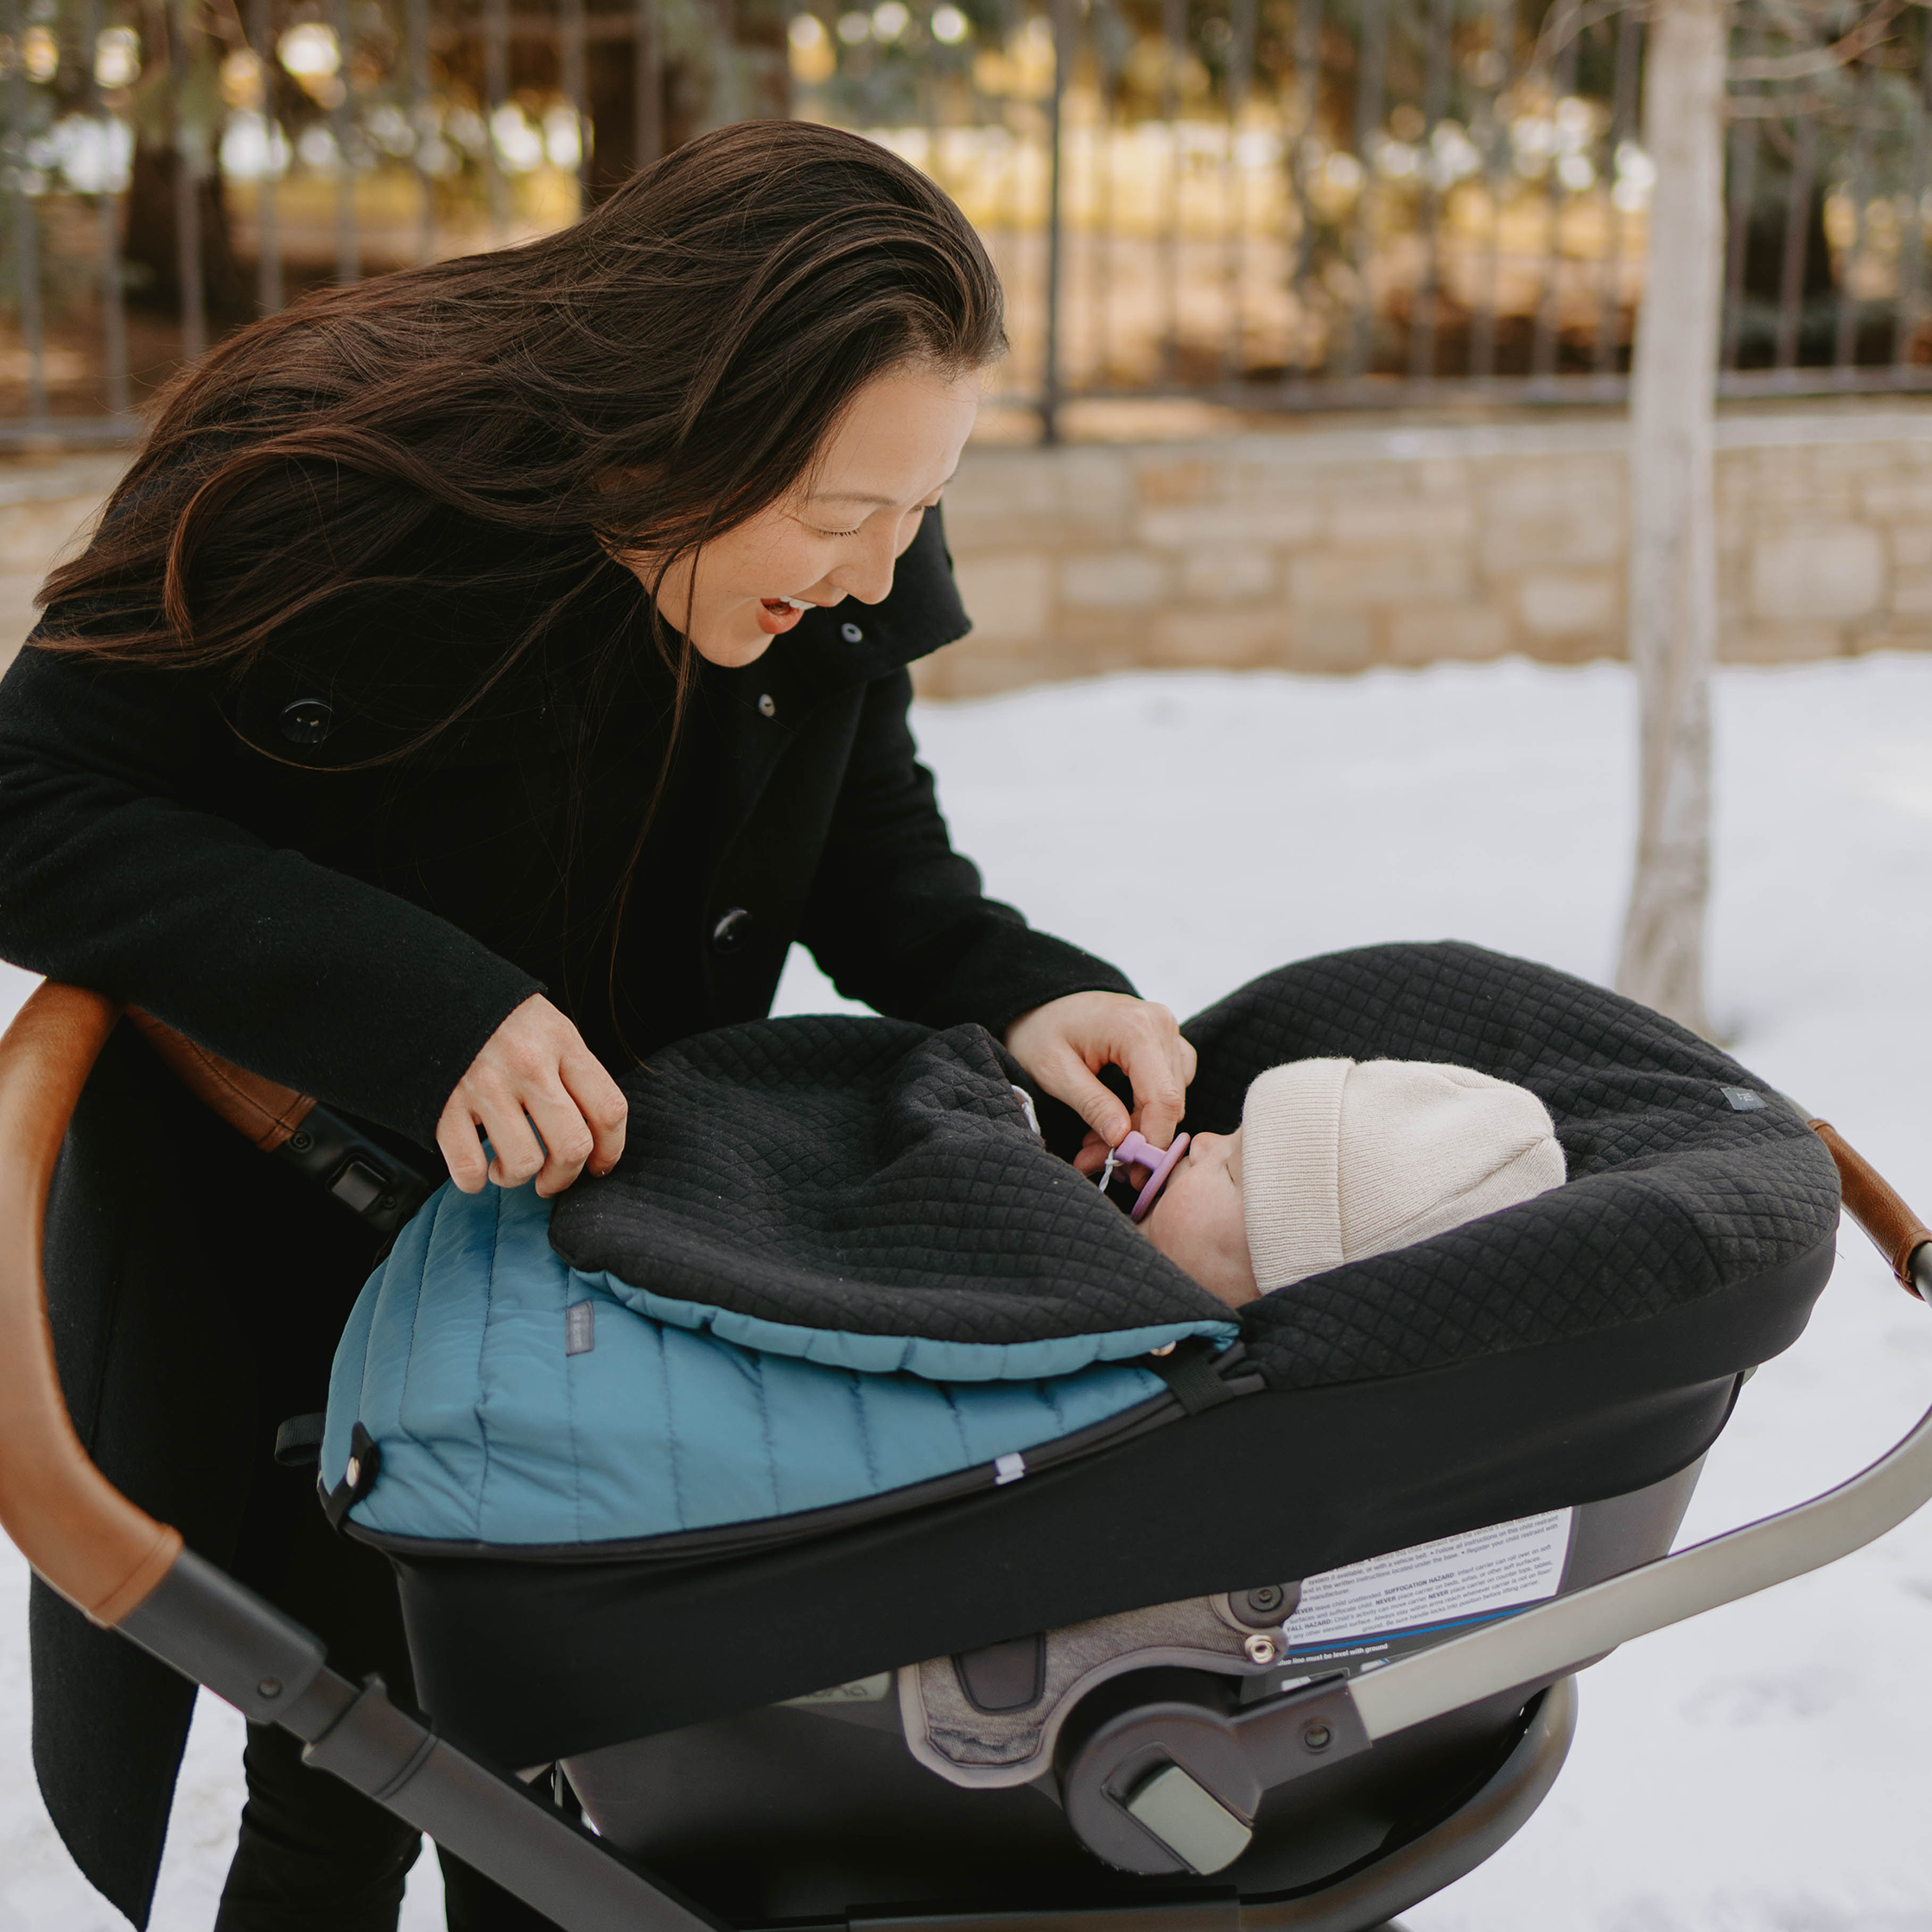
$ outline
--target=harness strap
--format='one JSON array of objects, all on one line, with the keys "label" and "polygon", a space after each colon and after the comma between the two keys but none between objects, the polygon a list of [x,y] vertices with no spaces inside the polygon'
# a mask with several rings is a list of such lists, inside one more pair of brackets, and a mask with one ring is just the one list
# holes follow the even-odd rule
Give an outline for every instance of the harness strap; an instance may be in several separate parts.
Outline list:
[{"label": "harness strap", "polygon": [[1161,1378],[1188,1414],[1194,1415],[1236,1399],[1239,1392],[1223,1379],[1216,1365],[1223,1350],[1210,1338],[1194,1335],[1181,1341],[1167,1354],[1148,1357],[1145,1364]]}]

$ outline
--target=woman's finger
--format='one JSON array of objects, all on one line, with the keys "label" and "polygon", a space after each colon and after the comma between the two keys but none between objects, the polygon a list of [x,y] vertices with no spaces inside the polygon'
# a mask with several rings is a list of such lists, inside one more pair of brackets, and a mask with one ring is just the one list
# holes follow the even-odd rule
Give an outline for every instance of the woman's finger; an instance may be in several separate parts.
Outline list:
[{"label": "woman's finger", "polygon": [[592,1147],[587,1164],[591,1174],[600,1177],[612,1171],[623,1153],[626,1135],[627,1103],[620,1089],[600,1061],[584,1047],[565,1055],[559,1071],[562,1086],[577,1108],[592,1136]]},{"label": "woman's finger", "polygon": [[1039,1064],[1027,1067],[1041,1086],[1049,1093],[1073,1109],[1109,1147],[1115,1146],[1129,1128],[1128,1110],[1098,1079],[1077,1051],[1062,1039],[1046,1048],[1039,1056]]},{"label": "woman's finger", "polygon": [[497,1087],[478,1103],[478,1114],[493,1153],[487,1178],[499,1187],[519,1187],[543,1167],[545,1153],[518,1095]]},{"label": "woman's finger", "polygon": [[1127,1076],[1132,1088],[1141,1134],[1151,1145],[1164,1148],[1170,1145],[1185,1111],[1186,1088],[1192,1071],[1172,1014],[1164,1007],[1147,1004],[1115,1042],[1112,1057]]},{"label": "woman's finger", "polygon": [[459,1091],[448,1100],[438,1121],[435,1140],[453,1182],[461,1192],[472,1194],[480,1192],[488,1177],[487,1160],[478,1135],[478,1122]]},{"label": "woman's finger", "polygon": [[593,1133],[575,1100],[559,1083],[553,1083],[544,1090],[524,1098],[523,1110],[541,1141],[543,1159],[535,1173],[535,1190],[539,1197],[549,1198],[566,1189],[580,1176],[595,1146]]},{"label": "woman's finger", "polygon": [[[1127,995],[1096,992],[1067,995],[1023,1014],[1007,1027],[1007,1046],[1045,1090],[1075,1109],[1105,1147],[1112,1147],[1134,1123],[1150,1143],[1163,1147],[1170,1145],[1185,1111],[1186,1090],[1195,1073],[1196,1058],[1167,1008]],[[1127,1074],[1134,1101],[1130,1111],[1099,1081],[1096,1072],[1111,1063]],[[1105,1155],[1090,1144],[1075,1159],[1082,1173],[1096,1173]]]}]

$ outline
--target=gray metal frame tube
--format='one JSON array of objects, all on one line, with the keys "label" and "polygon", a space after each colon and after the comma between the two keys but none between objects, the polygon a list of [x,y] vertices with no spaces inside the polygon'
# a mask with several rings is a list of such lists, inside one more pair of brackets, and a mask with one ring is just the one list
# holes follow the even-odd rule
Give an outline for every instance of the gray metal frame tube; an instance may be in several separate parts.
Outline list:
[{"label": "gray metal frame tube", "polygon": [[305,1741],[304,1760],[347,1783],[484,1873],[568,1932],[726,1932],[721,1922],[621,1859],[509,1776],[464,1753],[391,1700],[380,1678],[357,1686],[327,1666],[322,1643],[311,1633],[209,1562],[184,1548],[160,1585],[116,1627],[149,1654],[224,1698],[253,1723],[276,1723]]},{"label": "gray metal frame tube", "polygon": [[1370,1739],[1378,1738],[1496,1694],[1575,1668],[1628,1641],[1819,1568],[1871,1542],[1932,1501],[1932,1409],[1903,1439],[1862,1472],[1821,1497],[1356,1679],[1351,1687],[1355,1705]]}]

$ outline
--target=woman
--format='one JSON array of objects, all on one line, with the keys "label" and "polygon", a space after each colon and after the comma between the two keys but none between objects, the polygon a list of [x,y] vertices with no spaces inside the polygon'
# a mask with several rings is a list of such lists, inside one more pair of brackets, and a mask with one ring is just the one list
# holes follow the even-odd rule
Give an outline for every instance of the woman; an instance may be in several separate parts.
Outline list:
[{"label": "woman", "polygon": [[[693,142],[560,236],[338,290],[242,333],[179,381],[88,550],[48,580],[47,616],[0,688],[0,952],[146,1008],[229,1059],[321,1097],[467,1190],[529,1180],[548,1195],[619,1157],[624,1109],[610,1072],[676,1036],[765,1013],[795,937],[851,995],[934,1026],[978,1020],[1110,1145],[1131,1120],[1095,1072],[1119,1065],[1150,1141],[1172,1135],[1193,1059],[1172,1022],[1109,966],[1028,929],[953,851],[907,729],[908,663],[965,631],[936,510],[1003,334],[997,279],[959,211],[925,178],[872,144],[821,128],[764,122]],[[376,1247],[362,1223],[213,1121],[124,1027],[76,1116],[50,1217],[50,1289],[71,1406],[96,1460],[130,1494],[323,1635],[341,1666],[407,1679],[387,1572],[326,1532],[306,1473],[274,1462],[276,1424],[321,1403],[331,1346]],[[41,1592],[33,1605],[36,1762],[51,1812],[86,1873],[137,1923],[145,1920],[190,1700],[187,1687]],[[249,1801],[219,1923],[223,1932],[392,1927],[415,1837],[299,1761],[281,1732],[248,1742]],[[450,1866],[453,1927],[534,1922],[474,1875]]]}]

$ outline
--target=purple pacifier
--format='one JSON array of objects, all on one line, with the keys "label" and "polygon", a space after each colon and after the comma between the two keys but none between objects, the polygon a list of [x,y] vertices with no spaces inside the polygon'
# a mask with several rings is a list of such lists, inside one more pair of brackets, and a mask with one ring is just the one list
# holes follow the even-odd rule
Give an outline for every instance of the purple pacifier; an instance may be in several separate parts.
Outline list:
[{"label": "purple pacifier", "polygon": [[1122,1163],[1143,1165],[1153,1170],[1130,1211],[1130,1220],[1138,1224],[1151,1210],[1160,1192],[1186,1150],[1192,1136],[1179,1133],[1167,1150],[1154,1149],[1136,1130],[1129,1130],[1116,1147],[1109,1151],[1097,1185],[1103,1192],[1110,1181],[1116,1166]]}]

